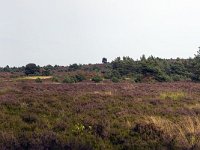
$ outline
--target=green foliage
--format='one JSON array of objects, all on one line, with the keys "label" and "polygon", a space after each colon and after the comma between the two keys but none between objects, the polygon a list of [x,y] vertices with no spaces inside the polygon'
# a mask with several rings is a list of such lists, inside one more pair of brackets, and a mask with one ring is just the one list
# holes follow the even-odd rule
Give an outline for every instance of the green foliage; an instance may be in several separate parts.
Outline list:
[{"label": "green foliage", "polygon": [[107,64],[107,58],[103,57],[105,58],[102,58],[102,62],[103,64]]},{"label": "green foliage", "polygon": [[63,81],[63,83],[75,83],[76,82],[73,77],[67,76],[66,75]]},{"label": "green foliage", "polygon": [[69,71],[75,71],[79,69],[81,69],[82,66],[75,63],[75,64],[70,65],[69,67]]},{"label": "green foliage", "polygon": [[53,82],[59,82],[59,81],[58,77],[53,76],[52,81]]},{"label": "green foliage", "polygon": [[191,67],[190,65],[192,73],[191,78],[194,82],[195,81],[199,82],[200,80],[200,50],[199,52],[198,50],[197,55],[194,56],[196,57],[192,60],[191,64],[192,63]]},{"label": "green foliage", "polygon": [[35,65],[37,64],[30,63],[31,64],[27,64],[25,68],[25,74],[28,75],[35,75],[39,74],[39,67]]},{"label": "green foliage", "polygon": [[172,77],[171,77],[173,81],[181,81],[186,79],[186,78],[180,75],[174,74],[176,75],[172,75]]},{"label": "green foliage", "polygon": [[92,78],[92,81],[96,82],[94,83],[98,83],[102,81],[103,81],[102,77],[98,76],[96,76]]},{"label": "green foliage", "polygon": [[2,69],[4,70],[2,71],[7,72],[11,72],[13,70],[11,69],[10,68],[8,65]]},{"label": "green foliage", "polygon": [[65,77],[63,81],[63,83],[74,83],[81,82],[85,80],[86,80],[85,76],[81,74],[77,74],[73,76],[68,76],[70,75],[66,76]]},{"label": "green foliage", "polygon": [[73,127],[72,132],[76,135],[84,134],[83,133],[85,129],[85,126],[81,124],[77,123],[79,124],[77,124]]},{"label": "green foliage", "polygon": [[86,80],[85,76],[81,74],[76,74],[78,75],[74,75],[76,76],[74,77],[77,82],[81,82],[85,80]]},{"label": "green foliage", "polygon": [[112,82],[117,83],[120,81],[117,77],[113,77],[112,80]]},{"label": "green foliage", "polygon": [[51,71],[48,69],[44,69],[43,71],[42,69],[41,75],[44,76],[50,76],[51,75]]},{"label": "green foliage", "polygon": [[[182,60],[178,58],[174,60],[168,60],[157,58],[151,56],[147,58],[146,58],[144,54],[139,61],[135,61],[132,59],[128,57],[123,57],[123,59],[119,58],[115,59],[111,64],[112,64],[112,69],[117,72],[123,77],[127,77],[135,79],[135,82],[149,82],[154,81],[163,82],[176,81],[185,80],[190,77],[191,72],[190,74],[189,67],[190,61],[185,60],[185,61]],[[112,76],[112,73],[109,73],[109,76]]]},{"label": "green foliage", "polygon": [[34,82],[38,83],[42,83],[42,79],[40,78],[38,78],[34,80],[36,81]]},{"label": "green foliage", "polygon": [[[11,67],[7,66],[3,68],[0,68],[0,72],[8,72],[12,73],[19,72],[19,73],[23,72],[27,75],[43,75],[48,76],[55,73],[56,74],[59,72],[74,72],[79,70],[92,72],[97,72],[102,75],[106,79],[112,80],[112,78],[124,79],[129,78],[133,79],[134,82],[164,82],[192,80],[193,81],[200,81],[200,51],[198,51],[194,58],[184,59],[177,58],[175,59],[163,59],[156,57],[151,56],[147,57],[143,54],[139,60],[135,60],[129,57],[121,57],[123,58],[118,57],[110,63],[108,63],[106,58],[103,58],[102,61],[103,64],[91,64],[85,65],[73,64],[68,67],[60,66],[57,65],[53,66],[49,65],[42,67],[37,66],[32,63],[26,65],[26,67]],[[76,75],[71,77],[76,82],[80,82],[84,80],[82,77],[76,77]]]},{"label": "green foliage", "polygon": [[97,66],[93,66],[92,69],[92,71],[99,72],[100,72],[100,68]]}]

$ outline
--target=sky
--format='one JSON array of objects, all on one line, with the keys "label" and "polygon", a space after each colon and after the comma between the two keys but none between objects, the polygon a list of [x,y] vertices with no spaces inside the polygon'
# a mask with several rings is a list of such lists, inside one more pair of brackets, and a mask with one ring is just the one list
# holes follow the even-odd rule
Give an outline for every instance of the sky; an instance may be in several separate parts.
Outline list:
[{"label": "sky", "polygon": [[200,45],[200,0],[0,0],[0,66],[22,66],[28,63],[35,63],[39,65],[46,65],[50,64],[67,65],[75,63],[87,64],[90,63],[100,63],[104,56],[110,61],[114,60],[117,56],[129,56],[137,60],[143,54],[148,56],[152,55],[157,57],[166,58],[177,58],[175,57],[186,58],[193,57]]}]

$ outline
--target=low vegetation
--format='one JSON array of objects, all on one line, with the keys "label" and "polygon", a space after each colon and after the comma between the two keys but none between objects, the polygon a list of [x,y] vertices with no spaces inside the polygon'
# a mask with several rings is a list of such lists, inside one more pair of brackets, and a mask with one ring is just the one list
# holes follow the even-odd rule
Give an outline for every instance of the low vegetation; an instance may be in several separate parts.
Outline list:
[{"label": "low vegetation", "polygon": [[[117,58],[111,62],[108,62],[107,58],[102,58],[102,64],[92,64],[86,65],[76,64],[72,64],[68,66],[59,66],[57,65],[53,66],[49,65],[41,67],[36,65],[32,63],[28,64],[24,67],[15,67],[11,68],[7,66],[3,68],[0,68],[0,72],[11,73],[13,78],[20,76],[26,75],[31,77],[32,76],[56,76],[58,77],[62,75],[61,83],[64,79],[63,78],[63,74],[66,72],[70,81],[64,80],[71,83],[81,82],[84,80],[92,80],[95,82],[100,82],[104,79],[109,80],[113,82],[126,81],[126,79],[130,79],[131,82],[144,82],[144,83],[148,82],[152,83],[153,82],[163,82],[192,81],[196,82],[200,81],[200,72],[199,68],[200,64],[200,51],[198,51],[194,58],[184,59],[176,58],[178,59],[163,59],[156,57],[151,56],[147,58],[143,55],[139,60],[135,60],[129,57]],[[14,74],[18,72],[18,75]]]},{"label": "low vegetation", "polygon": [[160,99],[164,99],[165,100],[169,99],[176,100],[180,100],[186,97],[186,93],[182,92],[162,92],[164,93],[160,93]]},{"label": "low vegetation", "polygon": [[41,67],[34,64],[29,64],[24,67],[14,68],[7,66],[0,69],[0,149],[39,149],[99,150],[130,150],[134,149],[142,150],[146,149],[163,150],[200,150],[200,92],[199,75],[200,57],[199,53],[192,59],[163,59],[152,57],[147,58],[143,55],[140,60],[134,60],[128,57],[118,58],[111,62],[104,58],[102,60],[102,64],[90,64],[86,65],[74,64],[67,66],[47,66]]},{"label": "low vegetation", "polygon": [[39,84],[36,84],[30,80],[20,81],[22,80],[15,80],[9,83],[4,81],[0,86],[0,138],[0,145],[1,149],[111,149],[115,150],[132,149],[200,149],[200,144],[199,136],[200,130],[199,125],[200,117],[200,113],[198,105],[199,101],[199,92],[200,88],[199,84],[189,82],[169,83],[115,83],[94,84],[90,82],[75,84],[56,84],[50,79]]}]

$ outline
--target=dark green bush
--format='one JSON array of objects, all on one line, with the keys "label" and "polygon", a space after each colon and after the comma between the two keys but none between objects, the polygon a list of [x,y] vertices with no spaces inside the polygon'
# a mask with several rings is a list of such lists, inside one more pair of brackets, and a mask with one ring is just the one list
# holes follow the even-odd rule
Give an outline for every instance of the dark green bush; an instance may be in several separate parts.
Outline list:
[{"label": "dark green bush", "polygon": [[102,77],[98,76],[96,76],[92,78],[92,81],[96,82],[94,83],[98,83],[102,81],[103,81]]},{"label": "dark green bush", "polygon": [[155,77],[156,80],[160,82],[166,82],[171,81],[171,79],[167,74],[161,73],[162,74],[157,74]]},{"label": "dark green bush", "polygon": [[85,80],[86,80],[85,76],[81,74],[77,74],[76,76],[75,74],[75,78],[77,82],[81,82]]},{"label": "dark green bush", "polygon": [[39,66],[35,66],[37,65],[33,63],[28,64],[26,65],[24,73],[27,75],[35,75],[39,74],[40,70]]},{"label": "dark green bush", "polygon": [[111,80],[113,81],[111,82],[118,83],[120,81],[117,77],[113,77]]},{"label": "dark green bush", "polygon": [[75,79],[69,76],[66,76],[63,81],[63,83],[75,83],[76,82]]},{"label": "dark green bush", "polygon": [[180,81],[185,79],[185,78],[179,75],[173,75],[172,78],[173,81]]},{"label": "dark green bush", "polygon": [[82,66],[75,63],[75,64],[70,65],[69,67],[69,71],[75,71],[79,69],[81,69]]},{"label": "dark green bush", "polygon": [[41,75],[44,76],[50,76],[51,74],[50,70],[48,69],[44,69],[43,71],[42,69]]}]

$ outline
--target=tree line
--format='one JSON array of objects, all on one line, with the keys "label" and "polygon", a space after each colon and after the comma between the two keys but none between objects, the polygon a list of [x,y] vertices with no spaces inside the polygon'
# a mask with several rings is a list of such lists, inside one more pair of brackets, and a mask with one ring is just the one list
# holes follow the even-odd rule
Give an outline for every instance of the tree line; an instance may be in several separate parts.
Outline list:
[{"label": "tree line", "polygon": [[42,75],[47,76],[52,74],[56,72],[70,72],[79,70],[88,71],[93,71],[101,73],[105,79],[110,79],[115,82],[122,80],[130,80],[134,82],[151,82],[156,81],[160,82],[179,81],[185,80],[200,81],[200,49],[194,58],[184,59],[176,58],[178,59],[162,59],[154,56],[146,57],[144,54],[139,60],[135,60],[129,57],[121,57],[123,58],[118,57],[114,60],[112,62],[108,62],[105,56],[102,60],[102,64],[88,64],[90,65],[73,64],[65,67],[56,65],[54,66],[49,65],[41,67],[33,63],[28,64],[22,67],[11,67],[7,66],[2,68],[0,68],[0,72],[20,72],[26,75]]}]

